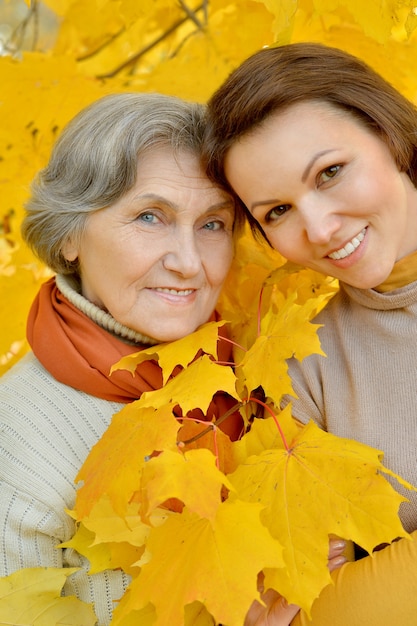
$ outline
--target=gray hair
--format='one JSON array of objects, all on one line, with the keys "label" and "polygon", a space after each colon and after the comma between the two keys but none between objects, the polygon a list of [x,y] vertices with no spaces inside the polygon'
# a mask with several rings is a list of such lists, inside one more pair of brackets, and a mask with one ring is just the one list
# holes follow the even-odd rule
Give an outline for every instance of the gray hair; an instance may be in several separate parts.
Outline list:
[{"label": "gray hair", "polygon": [[183,151],[200,156],[205,124],[205,105],[183,101],[178,98],[155,93],[147,94],[125,93],[105,96],[84,109],[64,128],[53,149],[48,165],[39,172],[31,187],[31,197],[26,205],[26,214],[22,224],[22,235],[26,242],[40,259],[55,272],[65,274],[76,272],[78,263],[67,262],[62,253],[63,246],[70,238],[77,243],[82,234],[88,215],[115,202],[135,185],[139,158],[146,158],[146,151],[163,147],[171,148],[174,154]]}]

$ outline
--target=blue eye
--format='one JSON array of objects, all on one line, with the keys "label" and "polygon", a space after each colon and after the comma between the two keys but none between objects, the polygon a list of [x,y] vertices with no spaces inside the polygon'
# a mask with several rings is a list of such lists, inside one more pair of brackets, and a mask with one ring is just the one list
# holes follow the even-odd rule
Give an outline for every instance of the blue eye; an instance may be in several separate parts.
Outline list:
[{"label": "blue eye", "polygon": [[204,226],[205,229],[212,231],[216,231],[222,228],[223,227],[223,223],[218,221],[213,221],[206,223]]},{"label": "blue eye", "polygon": [[157,218],[153,213],[149,212],[144,212],[146,213],[143,213],[138,216],[138,220],[142,221],[146,223],[152,223],[157,220]]}]

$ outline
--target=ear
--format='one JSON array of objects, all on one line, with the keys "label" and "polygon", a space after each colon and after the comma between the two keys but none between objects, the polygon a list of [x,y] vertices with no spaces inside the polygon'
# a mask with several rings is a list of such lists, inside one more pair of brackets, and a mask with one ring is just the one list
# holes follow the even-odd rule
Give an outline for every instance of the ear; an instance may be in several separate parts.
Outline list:
[{"label": "ear", "polygon": [[76,260],[78,256],[78,248],[73,242],[70,238],[68,241],[63,244],[62,250],[62,254],[67,261],[72,262]]}]

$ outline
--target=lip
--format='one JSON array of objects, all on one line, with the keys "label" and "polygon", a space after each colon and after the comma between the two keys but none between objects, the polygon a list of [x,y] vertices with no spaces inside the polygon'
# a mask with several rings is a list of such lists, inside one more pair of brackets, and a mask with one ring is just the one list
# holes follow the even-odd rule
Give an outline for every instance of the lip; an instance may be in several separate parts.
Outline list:
[{"label": "lip", "polygon": [[331,260],[336,262],[345,260],[350,258],[360,248],[362,243],[365,238],[367,230],[367,227],[365,227],[356,235],[346,242],[342,247],[336,248],[332,251],[328,253],[327,257]]}]

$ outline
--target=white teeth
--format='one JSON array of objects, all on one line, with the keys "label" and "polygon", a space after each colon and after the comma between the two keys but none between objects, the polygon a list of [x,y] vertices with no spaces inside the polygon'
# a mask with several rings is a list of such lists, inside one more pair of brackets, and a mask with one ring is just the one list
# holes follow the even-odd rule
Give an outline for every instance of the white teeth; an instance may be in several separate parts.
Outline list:
[{"label": "white teeth", "polygon": [[366,232],[366,227],[361,232],[342,248],[328,255],[330,259],[339,260],[345,258],[354,252],[358,247],[363,240]]},{"label": "white teeth", "polygon": [[163,293],[173,294],[174,295],[185,296],[189,295],[193,293],[193,289],[181,290],[165,288],[157,288],[156,291]]}]

